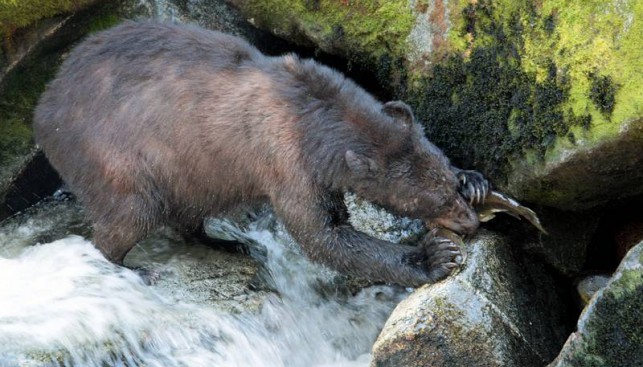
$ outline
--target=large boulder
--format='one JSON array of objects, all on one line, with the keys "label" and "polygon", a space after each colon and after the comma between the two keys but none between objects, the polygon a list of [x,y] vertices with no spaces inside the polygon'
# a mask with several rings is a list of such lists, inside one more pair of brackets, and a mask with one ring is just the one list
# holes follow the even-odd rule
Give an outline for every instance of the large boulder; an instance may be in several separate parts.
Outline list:
[{"label": "large boulder", "polygon": [[523,256],[508,239],[483,230],[474,240],[464,248],[467,254],[466,264],[460,273],[436,284],[423,286],[399,304],[390,317],[373,347],[374,359],[372,365],[377,366],[542,366],[554,359],[567,335],[565,323],[569,298],[561,292],[554,279],[543,270],[542,266]]},{"label": "large boulder", "polygon": [[640,99],[643,70],[639,67],[643,54],[639,39],[643,31],[643,3],[635,0],[608,2],[594,0],[570,4],[559,0],[533,1],[491,0],[452,1],[436,0],[397,0],[378,2],[334,1],[226,0],[234,5],[254,24],[289,40],[343,56],[352,64],[365,64],[374,72],[381,85],[412,104],[419,118],[426,122],[428,134],[456,163],[468,168],[474,167],[485,172],[500,189],[522,200],[572,210],[586,209],[616,199],[643,193],[641,166],[643,162],[643,112]]},{"label": "large boulder", "polygon": [[581,315],[575,332],[570,335],[564,347],[555,361],[551,363],[549,367],[643,366],[643,313],[641,309],[643,302],[643,241],[630,250],[607,285],[593,296]]}]

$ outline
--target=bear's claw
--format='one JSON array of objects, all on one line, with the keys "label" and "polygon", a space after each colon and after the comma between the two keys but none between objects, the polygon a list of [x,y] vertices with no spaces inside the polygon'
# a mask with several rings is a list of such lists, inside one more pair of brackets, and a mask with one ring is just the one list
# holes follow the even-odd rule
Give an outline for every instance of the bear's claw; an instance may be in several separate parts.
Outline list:
[{"label": "bear's claw", "polygon": [[490,190],[490,185],[489,183],[482,174],[476,171],[468,170],[462,170],[456,174],[459,181],[459,191],[462,196],[469,201],[470,205],[482,204]]},{"label": "bear's claw", "polygon": [[423,239],[422,244],[426,257],[426,266],[429,273],[429,276],[433,282],[443,279],[449,275],[461,264],[462,254],[458,245],[448,238],[429,234]]}]

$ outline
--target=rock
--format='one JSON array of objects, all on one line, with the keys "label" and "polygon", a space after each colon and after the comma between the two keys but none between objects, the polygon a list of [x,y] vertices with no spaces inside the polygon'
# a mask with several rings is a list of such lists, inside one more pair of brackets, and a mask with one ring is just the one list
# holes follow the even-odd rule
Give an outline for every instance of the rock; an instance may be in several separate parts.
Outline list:
[{"label": "rock", "polygon": [[543,235],[529,229],[521,243],[522,248],[531,255],[537,256],[561,274],[571,278],[578,275],[586,264],[589,246],[596,233],[601,215],[595,211],[583,212],[573,212],[557,210],[552,208],[539,207],[537,211],[543,219],[543,224],[549,234]]},{"label": "rock", "polygon": [[585,306],[590,302],[591,297],[608,284],[610,277],[605,275],[591,275],[579,281],[576,287],[579,296],[583,306]]},{"label": "rock", "polygon": [[629,218],[621,223],[616,230],[614,237],[616,248],[617,257],[621,259],[625,257],[626,253],[638,243],[643,241],[643,214],[639,214],[636,217]]},{"label": "rock", "polygon": [[506,239],[486,231],[482,231],[465,249],[467,256],[466,264],[460,273],[434,285],[425,285],[399,304],[385,325],[373,348],[373,366],[541,366],[551,361],[559,350],[565,338],[566,299],[552,278],[542,270],[542,266],[523,256]]},{"label": "rock", "polygon": [[4,196],[4,205],[0,206],[0,221],[13,214],[27,208],[44,199],[61,186],[62,182],[56,171],[50,165],[42,152],[37,151],[33,156],[29,154],[27,163],[23,166],[22,170],[16,174],[9,184]]},{"label": "rock", "polygon": [[[48,18],[61,14],[69,14],[88,6],[96,2],[96,0],[78,0],[72,1],[66,0],[62,1],[44,0],[23,0],[21,1],[11,1],[3,2],[0,11],[0,35],[8,42],[12,38],[13,32],[17,29],[26,27],[32,25],[41,19]],[[6,48],[11,45],[5,45]]]},{"label": "rock", "polygon": [[227,313],[235,313],[250,310],[258,311],[266,296],[267,292],[250,290],[259,270],[259,264],[249,256],[239,253],[234,253],[187,241],[166,229],[139,243],[125,258],[125,266],[142,271],[151,279],[151,286],[172,301],[212,306]]},{"label": "rock", "polygon": [[585,367],[602,366],[643,366],[643,313],[640,308],[643,303],[643,241],[630,250],[606,286],[595,294],[581,315],[575,332],[570,335],[562,350],[556,359],[549,367],[581,366]]},{"label": "rock", "polygon": [[349,221],[356,229],[379,239],[396,243],[405,242],[413,242],[426,232],[422,220],[413,220],[409,218],[397,217],[378,207],[371,203],[357,197],[353,194],[345,194],[345,203],[350,215]]},{"label": "rock", "polygon": [[541,204],[567,210],[587,209],[610,201],[643,193],[643,172],[639,168],[643,163],[643,114],[639,106],[643,70],[638,66],[643,54],[638,41],[643,25],[643,6],[639,1],[567,3],[559,0],[539,2],[490,1],[396,0],[383,2],[321,1],[226,0],[238,8],[254,25],[294,42],[345,57],[349,64],[365,64],[370,68],[382,87],[412,104],[417,116],[426,123],[428,135],[457,164],[465,168],[476,168],[487,174],[498,189],[524,202]]}]

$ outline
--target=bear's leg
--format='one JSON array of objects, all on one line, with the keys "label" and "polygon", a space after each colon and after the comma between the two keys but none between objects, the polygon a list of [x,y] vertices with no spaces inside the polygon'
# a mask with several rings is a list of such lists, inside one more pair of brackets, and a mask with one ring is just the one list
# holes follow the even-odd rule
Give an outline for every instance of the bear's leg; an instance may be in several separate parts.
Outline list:
[{"label": "bear's leg", "polygon": [[136,244],[140,240],[147,234],[147,231],[141,230],[141,228],[131,224],[117,224],[95,223],[93,239],[94,244],[103,254],[111,262],[122,265],[125,256]]},{"label": "bear's leg", "polygon": [[90,204],[90,212],[94,213],[94,225],[93,242],[109,261],[122,265],[124,257],[135,245],[139,240],[143,239],[158,222],[158,217],[154,206],[138,195],[130,195],[119,200],[113,195],[109,205],[104,204],[98,211],[94,202]]},{"label": "bear's leg", "polygon": [[397,244],[377,239],[354,229],[347,221],[346,208],[339,194],[324,195],[314,198],[291,191],[273,196],[273,204],[277,213],[283,220],[289,232],[300,245],[310,259],[324,264],[343,273],[363,277],[371,280],[388,282],[406,286],[416,286],[437,281],[448,275],[457,266],[456,259],[460,253],[457,246],[449,240],[441,237],[429,238],[418,247]]}]

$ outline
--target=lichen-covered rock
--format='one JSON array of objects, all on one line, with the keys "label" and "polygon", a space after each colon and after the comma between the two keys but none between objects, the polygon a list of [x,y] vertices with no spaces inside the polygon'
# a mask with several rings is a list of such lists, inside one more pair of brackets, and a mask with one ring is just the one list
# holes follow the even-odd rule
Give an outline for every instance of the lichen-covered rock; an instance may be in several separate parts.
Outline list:
[{"label": "lichen-covered rock", "polygon": [[643,135],[643,111],[640,98],[643,73],[640,64],[643,54],[639,39],[643,31],[643,3],[635,0],[608,2],[598,0],[570,3],[559,0],[532,1],[450,0],[400,0],[381,2],[369,1],[225,0],[239,8],[251,22],[287,39],[346,57],[350,63],[366,64],[373,70],[382,86],[390,87],[395,95],[410,102],[421,119],[426,122],[429,136],[459,165],[483,170],[501,190],[519,199],[565,209],[586,209],[614,199],[642,193]]},{"label": "lichen-covered rock", "polygon": [[588,367],[611,366],[627,367],[643,366],[643,313],[642,309],[643,301],[643,242],[630,250],[608,284],[594,295],[583,312],[578,322],[577,331],[570,335],[564,347],[556,359],[549,367]]},{"label": "lichen-covered rock", "polygon": [[557,289],[554,280],[543,271],[542,267],[523,257],[508,240],[483,230],[465,249],[467,253],[466,265],[460,273],[434,285],[427,285],[417,290],[397,307],[387,322],[373,348],[374,358],[372,366],[543,366],[554,358],[565,338],[566,299]]}]

